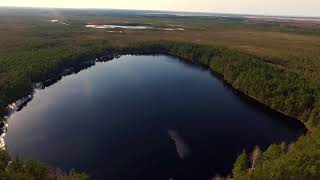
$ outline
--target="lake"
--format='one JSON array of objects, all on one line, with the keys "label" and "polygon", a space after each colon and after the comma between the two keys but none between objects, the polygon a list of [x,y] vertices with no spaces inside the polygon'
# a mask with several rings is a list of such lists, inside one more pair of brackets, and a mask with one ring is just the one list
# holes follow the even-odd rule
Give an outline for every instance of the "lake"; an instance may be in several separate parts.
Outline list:
[{"label": "lake", "polygon": [[171,179],[183,180],[190,179],[208,179],[216,174],[225,174],[230,173],[234,162],[238,154],[244,149],[250,151],[257,145],[264,148],[273,143],[291,142],[297,139],[305,130],[302,124],[297,121],[270,110],[240,95],[205,68],[184,62],[176,58],[164,55],[152,56],[140,56],[126,55],[107,62],[98,62],[93,66],[74,74],[66,76],[56,83],[44,89],[37,90],[32,100],[21,110],[13,114],[8,120],[8,130],[5,139],[9,151],[12,156],[19,155],[26,159],[38,160],[66,170],[72,168],[89,173],[95,179],[140,179],[166,180]]}]

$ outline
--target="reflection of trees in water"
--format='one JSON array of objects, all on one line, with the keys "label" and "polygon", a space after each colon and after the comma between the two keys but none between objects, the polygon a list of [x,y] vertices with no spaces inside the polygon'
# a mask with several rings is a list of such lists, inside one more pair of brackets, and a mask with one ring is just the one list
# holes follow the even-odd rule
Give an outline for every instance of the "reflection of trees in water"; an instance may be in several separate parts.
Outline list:
[{"label": "reflection of trees in water", "polygon": [[188,145],[185,141],[176,130],[168,130],[168,134],[173,141],[175,142],[176,148],[178,154],[181,159],[185,158],[190,155],[190,149]]},{"label": "reflection of trees in water", "polygon": [[1,134],[0,141],[0,150],[5,150],[5,142],[3,137],[2,136]]},{"label": "reflection of trees in water", "polygon": [[0,138],[0,151],[1,149],[4,150],[5,148],[5,142],[4,140],[5,134],[7,130],[7,126],[8,126],[6,122],[4,121],[0,121],[0,135],[1,133]]},{"label": "reflection of trees in water", "polygon": [[[50,86],[58,81],[63,77],[68,75],[77,73],[84,69],[86,69],[92,66],[97,62],[105,62],[113,59],[117,57],[118,57],[118,55],[110,54],[112,55],[108,54],[103,56],[102,56],[93,60],[87,60],[79,63],[77,66],[73,67],[67,65],[61,69],[57,70],[57,75],[52,75],[45,80],[37,83],[33,83],[32,86],[32,90],[29,95],[28,95],[17,100],[8,105],[6,109],[6,114],[3,118],[5,119],[3,121],[1,116],[0,119],[0,150],[5,148],[5,143],[4,138],[7,131],[7,127],[8,127],[7,121],[15,112],[19,111],[31,101],[37,91],[45,88]],[[0,101],[1,103],[1,98]]]}]

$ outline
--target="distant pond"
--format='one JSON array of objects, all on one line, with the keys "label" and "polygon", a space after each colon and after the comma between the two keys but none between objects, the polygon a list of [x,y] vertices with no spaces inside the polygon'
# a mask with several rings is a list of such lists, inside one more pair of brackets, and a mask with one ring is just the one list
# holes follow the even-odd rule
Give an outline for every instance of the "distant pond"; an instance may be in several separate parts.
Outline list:
[{"label": "distant pond", "polygon": [[89,173],[95,179],[126,180],[142,180],[147,179],[158,180],[184,180],[188,179],[205,180],[216,174],[229,174],[237,155],[244,149],[251,151],[255,145],[265,148],[272,143],[289,142],[294,141],[304,132],[304,128],[299,122],[274,112],[240,95],[225,84],[208,70],[198,66],[186,63],[176,58],[164,55],[152,56],[140,56],[126,55],[107,62],[99,62],[91,67],[74,74],[66,76],[56,83],[44,89],[38,90],[31,101],[21,110],[13,114],[8,120],[9,127],[5,139],[10,155],[19,155],[26,159],[38,160],[66,170],[73,168]]}]

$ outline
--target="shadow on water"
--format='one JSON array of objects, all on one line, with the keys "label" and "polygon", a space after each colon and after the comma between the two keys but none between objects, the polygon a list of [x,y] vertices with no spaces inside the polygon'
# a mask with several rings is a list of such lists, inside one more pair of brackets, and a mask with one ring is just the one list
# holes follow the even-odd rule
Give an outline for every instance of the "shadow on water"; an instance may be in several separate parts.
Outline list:
[{"label": "shadow on water", "polygon": [[308,131],[304,124],[299,120],[295,118],[286,115],[271,108],[255,99],[236,89],[232,87],[232,85],[228,83],[224,80],[223,76],[215,72],[208,69],[212,75],[212,76],[216,77],[217,80],[224,85],[225,88],[230,91],[242,101],[247,106],[254,109],[259,112],[269,114],[274,117],[278,117],[284,121],[277,122],[282,123],[296,128],[301,129],[301,134],[305,134]]}]

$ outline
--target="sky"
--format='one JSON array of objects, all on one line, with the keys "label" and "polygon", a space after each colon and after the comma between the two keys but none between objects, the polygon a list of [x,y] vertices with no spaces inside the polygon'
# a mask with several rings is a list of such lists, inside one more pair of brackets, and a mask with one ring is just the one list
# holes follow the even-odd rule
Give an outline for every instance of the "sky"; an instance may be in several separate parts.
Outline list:
[{"label": "sky", "polygon": [[320,17],[320,0],[0,0],[0,6],[11,6],[34,7],[44,7],[67,8],[97,8],[120,9],[129,9],[152,10],[188,11],[197,12],[229,13],[238,14],[282,15],[290,16],[316,16]]}]

